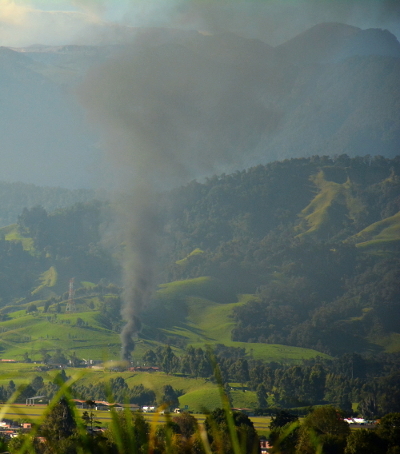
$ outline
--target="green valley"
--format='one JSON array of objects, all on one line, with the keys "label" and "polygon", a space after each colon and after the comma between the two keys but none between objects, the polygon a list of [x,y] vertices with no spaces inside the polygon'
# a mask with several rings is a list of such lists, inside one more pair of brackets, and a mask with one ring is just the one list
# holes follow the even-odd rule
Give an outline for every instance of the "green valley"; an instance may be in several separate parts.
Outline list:
[{"label": "green valley", "polygon": [[[53,369],[77,367],[80,377],[73,392],[87,398],[106,399],[109,379],[118,399],[128,392],[130,402],[163,402],[167,391],[195,411],[218,406],[219,394],[216,377],[216,364],[233,406],[244,407],[275,406],[294,407],[331,403],[347,409],[368,400],[367,384],[375,383],[381,410],[395,408],[393,401],[386,402],[384,389],[397,375],[397,357],[400,351],[398,274],[400,266],[397,256],[400,180],[400,160],[379,158],[315,157],[261,165],[232,175],[215,176],[202,183],[194,181],[185,186],[160,195],[160,208],[166,221],[160,236],[154,290],[148,302],[134,315],[141,319],[141,330],[134,336],[130,364],[121,363],[121,331],[126,322],[121,311],[129,301],[121,276],[126,244],[114,222],[117,210],[113,203],[93,201],[50,212],[39,206],[24,210],[15,224],[0,229],[0,356],[4,361],[0,365],[8,371],[0,384],[4,400],[11,395],[10,379],[27,386],[37,373],[45,380],[37,391],[49,397],[54,396]],[[343,382],[350,391],[342,394]],[[99,370],[84,368],[94,364]]]}]

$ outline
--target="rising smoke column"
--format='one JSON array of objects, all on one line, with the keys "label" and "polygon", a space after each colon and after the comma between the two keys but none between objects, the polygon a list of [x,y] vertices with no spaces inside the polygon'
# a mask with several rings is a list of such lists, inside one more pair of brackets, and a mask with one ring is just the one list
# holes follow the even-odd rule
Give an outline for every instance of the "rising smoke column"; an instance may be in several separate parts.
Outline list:
[{"label": "rising smoke column", "polygon": [[154,193],[148,188],[136,189],[136,195],[121,205],[128,210],[128,216],[124,216],[127,222],[126,226],[125,241],[126,247],[124,257],[124,298],[125,304],[122,310],[122,315],[126,323],[121,333],[122,355],[122,360],[129,360],[134,346],[133,338],[140,332],[141,327],[140,314],[150,300],[154,282],[154,273],[157,255],[157,242],[160,232],[161,222],[157,213],[157,204]]},{"label": "rising smoke column", "polygon": [[[191,179],[221,171],[231,171],[242,167],[250,149],[256,145],[260,135],[275,121],[273,112],[267,110],[248,86],[244,88],[239,76],[230,68],[189,49],[181,44],[182,36],[176,41],[174,32],[158,31],[155,37],[151,34],[114,59],[88,76],[80,91],[80,97],[94,120],[102,125],[104,145],[108,155],[108,177],[113,176],[120,184],[120,188],[126,195],[119,203],[119,217],[123,232],[124,252],[123,262],[125,291],[123,314],[126,324],[121,334],[123,358],[128,360],[134,347],[133,339],[140,329],[141,312],[149,303],[154,286],[154,279],[157,262],[158,241],[163,228],[163,220],[160,214],[159,193],[182,184]],[[190,32],[188,38],[203,41],[203,36]]]}]

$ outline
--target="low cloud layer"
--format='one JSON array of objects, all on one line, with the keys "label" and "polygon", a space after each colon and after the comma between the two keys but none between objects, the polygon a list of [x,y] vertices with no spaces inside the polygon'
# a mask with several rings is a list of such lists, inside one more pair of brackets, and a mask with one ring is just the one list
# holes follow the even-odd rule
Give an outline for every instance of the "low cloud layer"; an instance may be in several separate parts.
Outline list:
[{"label": "low cloud layer", "polygon": [[121,0],[117,2],[110,0],[65,0],[56,2],[52,0],[33,0],[29,3],[22,0],[0,0],[0,46],[27,46],[33,44],[57,45],[64,44],[103,44],[111,41],[120,42],[129,37],[132,27],[166,27],[201,30],[206,33],[227,32],[237,33],[247,38],[255,38],[263,40],[272,45],[279,44],[317,23],[326,22],[342,22],[364,28],[376,27],[388,29],[400,38],[400,6],[398,0],[338,0],[332,1],[310,0],[285,1],[277,0],[216,0],[212,2],[201,0]]}]

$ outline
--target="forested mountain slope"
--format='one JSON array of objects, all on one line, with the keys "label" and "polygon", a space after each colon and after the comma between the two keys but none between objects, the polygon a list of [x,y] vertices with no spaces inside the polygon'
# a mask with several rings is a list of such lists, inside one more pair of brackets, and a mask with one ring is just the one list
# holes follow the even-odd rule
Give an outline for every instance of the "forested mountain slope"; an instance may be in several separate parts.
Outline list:
[{"label": "forested mountain slope", "polygon": [[18,182],[13,183],[0,181],[0,228],[16,222],[24,207],[29,209],[39,205],[49,211],[53,211],[59,208],[65,208],[77,203],[87,202],[95,197],[95,193],[93,190],[83,189],[69,190],[62,187],[44,187]]},{"label": "forested mountain slope", "polygon": [[[166,222],[159,250],[158,291],[143,312],[142,342],[165,342],[183,349],[184,345],[208,342],[225,343],[234,346],[236,342],[249,342],[256,355],[256,345],[277,344],[313,349],[333,355],[349,352],[399,351],[400,347],[400,295],[398,285],[400,262],[398,255],[400,240],[400,160],[369,156],[353,158],[343,155],[333,158],[316,156],[261,165],[230,175],[214,176],[201,183],[195,181],[161,196]],[[50,212],[40,207],[22,210],[17,225],[2,228],[0,271],[1,304],[4,316],[17,306],[25,308],[32,303],[65,311],[68,295],[68,281],[75,276],[76,286],[120,284],[119,258],[124,245],[112,223],[114,217],[108,203],[92,202]],[[122,323],[119,310],[112,310],[114,329],[118,331]],[[99,302],[93,301],[93,310],[99,310]]]},{"label": "forested mountain slope", "polygon": [[390,160],[379,157],[352,158],[340,156],[335,159],[324,157],[290,160],[252,168],[232,175],[211,178],[204,184],[194,182],[174,193],[175,207],[169,228],[173,238],[176,263],[170,266],[169,280],[184,279],[207,275],[220,279],[232,293],[257,293],[259,300],[235,308],[233,312],[236,323],[231,339],[245,341],[279,343],[315,348],[330,353],[352,350],[375,350],[390,332],[398,333],[400,296],[397,285],[400,268],[398,254],[400,242],[398,211],[400,207],[400,162],[398,158]]}]

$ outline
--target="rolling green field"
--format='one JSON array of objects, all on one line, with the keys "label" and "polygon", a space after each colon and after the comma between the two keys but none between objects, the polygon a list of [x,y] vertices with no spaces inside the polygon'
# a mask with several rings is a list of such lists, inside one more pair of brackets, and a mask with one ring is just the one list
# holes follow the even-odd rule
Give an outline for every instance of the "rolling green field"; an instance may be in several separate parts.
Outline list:
[{"label": "rolling green field", "polygon": [[[21,360],[26,352],[32,360],[40,360],[40,351],[44,349],[51,352],[57,349],[70,353],[75,352],[77,356],[81,358],[106,360],[119,355],[120,343],[118,334],[103,327],[98,321],[98,311],[71,313],[63,313],[59,314],[38,312],[28,315],[25,310],[22,310],[8,314],[10,319],[0,323],[0,330],[1,358]],[[87,326],[76,326],[78,317],[85,322]]]},{"label": "rolling green field", "polygon": [[[162,285],[155,296],[164,307],[179,301],[180,308],[173,307],[169,317],[163,317],[163,324],[155,327],[149,326],[144,330],[146,334],[137,339],[133,359],[140,362],[145,351],[161,344],[155,340],[158,332],[168,336],[183,340],[185,344],[200,347],[207,345],[223,344],[227,346],[244,348],[248,357],[267,361],[288,362],[296,362],[318,356],[328,357],[321,353],[310,349],[280,345],[236,342],[231,340],[231,331],[234,326],[234,321],[231,314],[234,307],[241,305],[256,297],[252,295],[232,296],[236,300],[227,304],[210,299],[214,293],[218,297],[218,282],[206,276]],[[53,312],[43,312],[43,301],[34,302],[38,308],[38,312],[26,313],[27,303],[21,309],[7,314],[8,320],[0,322],[0,358],[22,360],[27,353],[32,360],[40,361],[43,349],[50,353],[60,348],[67,356],[74,352],[80,358],[99,360],[118,360],[120,356],[120,343],[119,334],[105,327],[102,323],[100,313],[96,308],[100,305],[97,297],[85,297],[76,301],[77,313],[65,313],[66,302],[61,304],[61,313],[55,313],[55,307],[49,309]],[[52,286],[57,278],[57,271],[51,268],[41,276],[41,285]],[[182,348],[175,348],[176,354],[182,354]],[[89,309],[90,300],[93,304],[93,309]]]},{"label": "rolling green field", "polygon": [[[145,351],[163,344],[156,341],[157,332],[179,339],[184,339],[184,344],[203,348],[207,345],[223,344],[227,346],[244,348],[248,358],[289,363],[298,363],[305,359],[324,355],[314,350],[280,345],[235,342],[231,340],[231,331],[233,327],[232,309],[257,297],[253,295],[232,296],[232,302],[223,302],[218,291],[218,281],[205,277],[161,285],[156,295],[157,300],[165,307],[172,305],[171,318],[164,317],[162,325],[145,327],[143,335],[136,341],[133,356],[134,363],[140,363]],[[43,301],[35,301],[38,311],[27,314],[27,303],[17,311],[7,313],[8,320],[0,322],[0,358],[21,361],[27,356],[33,361],[40,362],[44,351],[52,355],[59,348],[67,358],[73,353],[80,358],[99,360],[104,362],[120,360],[120,334],[104,327],[99,309],[100,302],[97,297],[76,298],[77,311],[73,313],[65,313],[65,301],[60,305],[61,312],[55,312],[55,306],[50,307],[50,312],[43,312]],[[155,392],[158,400],[161,396],[163,387],[167,384],[180,391],[180,406],[186,406],[195,413],[210,411],[221,405],[220,393],[217,386],[208,380],[156,373],[111,372],[106,370],[71,368],[65,372],[80,383],[87,386],[121,376],[130,387],[141,384]],[[52,381],[59,370],[39,373],[36,369],[38,365],[32,363],[0,364],[0,385],[7,386],[12,379],[17,385],[29,384],[36,375],[42,376],[45,382]],[[232,403],[235,408],[255,408],[257,400],[254,392],[231,391]],[[50,269],[41,276],[40,286],[51,287],[57,278],[57,270]],[[185,350],[173,346],[175,354],[180,355]],[[178,301],[182,311],[177,313],[174,304]],[[86,287],[90,289],[90,283],[85,283]],[[93,303],[89,310],[89,301]]]},{"label": "rolling green field", "polygon": [[[173,375],[168,375],[162,372],[151,373],[141,372],[114,372],[104,369],[105,370],[82,368],[66,368],[66,373],[76,384],[88,386],[108,381],[121,376],[130,387],[141,384],[155,392],[158,399],[162,396],[162,390],[165,385],[170,385],[182,394],[179,399],[181,407],[188,406],[189,410],[195,413],[207,412],[221,406],[220,391],[215,383],[203,378],[198,379]],[[53,381],[55,376],[59,373],[59,369],[54,369],[47,372],[40,372],[36,370],[38,365],[20,363],[8,364],[0,363],[0,386],[7,386],[11,379],[17,386],[29,384],[35,376],[41,376],[45,382]],[[255,392],[247,391],[231,390],[233,408],[255,408],[257,400]],[[28,412],[31,407],[22,406],[21,408],[28,408]]]},{"label": "rolling green field", "polygon": [[210,345],[223,344],[227,346],[244,348],[248,357],[270,361],[297,362],[318,356],[324,357],[328,356],[314,350],[304,348],[270,344],[236,342],[231,340],[231,331],[234,326],[234,322],[231,311],[236,307],[244,304],[251,300],[257,300],[256,296],[249,294],[236,296],[234,302],[228,303],[217,302],[206,297],[204,295],[211,294],[216,284],[211,278],[203,277],[195,279],[164,284],[156,295],[164,299],[184,301],[184,317],[177,317],[167,321],[170,326],[157,328],[168,336],[172,336],[182,339],[188,344],[198,347],[202,347],[206,344]]}]

